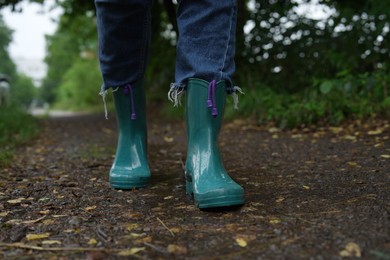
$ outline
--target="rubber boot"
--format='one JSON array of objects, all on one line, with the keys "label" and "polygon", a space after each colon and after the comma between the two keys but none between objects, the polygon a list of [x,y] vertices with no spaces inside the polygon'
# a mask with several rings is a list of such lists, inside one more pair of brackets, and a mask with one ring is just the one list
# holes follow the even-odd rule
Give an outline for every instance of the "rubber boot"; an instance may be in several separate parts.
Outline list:
[{"label": "rubber boot", "polygon": [[150,179],[150,171],[147,159],[147,133],[145,103],[145,94],[142,82],[137,82],[136,84],[128,85],[113,92],[118,128],[118,141],[115,159],[109,174],[109,179],[111,187],[118,189],[126,189],[141,188],[146,186]]},{"label": "rubber boot", "polygon": [[240,205],[244,203],[244,189],[230,178],[224,167],[218,145],[218,137],[221,127],[226,99],[225,81],[221,81],[217,83],[213,80],[210,84],[206,81],[198,79],[190,79],[186,89],[186,116],[188,140],[188,148],[186,163],[186,193],[194,196],[195,205],[200,208],[210,208],[228,206]]}]

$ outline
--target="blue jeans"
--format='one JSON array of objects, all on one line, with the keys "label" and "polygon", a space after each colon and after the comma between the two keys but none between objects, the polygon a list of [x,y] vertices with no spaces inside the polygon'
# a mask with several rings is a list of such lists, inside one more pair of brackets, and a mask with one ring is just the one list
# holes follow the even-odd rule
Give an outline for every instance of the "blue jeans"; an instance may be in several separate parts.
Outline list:
[{"label": "blue jeans", "polygon": [[[225,80],[228,92],[233,92],[231,77],[235,70],[234,56],[235,52],[235,36],[237,9],[235,0],[181,0],[179,2],[177,18],[180,36],[178,40],[176,60],[175,82],[174,87],[185,88],[187,80],[191,78],[198,78],[208,81],[217,80]],[[143,78],[147,61],[150,42],[151,8],[152,0],[95,0],[99,42],[99,53],[100,65],[104,82],[102,91],[112,87],[117,87],[136,82]]]}]

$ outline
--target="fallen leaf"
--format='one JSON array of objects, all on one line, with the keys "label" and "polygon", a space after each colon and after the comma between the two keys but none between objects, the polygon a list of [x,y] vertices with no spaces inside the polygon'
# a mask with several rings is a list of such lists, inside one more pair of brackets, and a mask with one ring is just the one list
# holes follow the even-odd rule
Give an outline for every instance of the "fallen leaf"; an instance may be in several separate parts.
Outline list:
[{"label": "fallen leaf", "polygon": [[5,223],[10,224],[19,224],[23,221],[20,219],[12,219],[10,220],[9,220]]},{"label": "fallen leaf", "polygon": [[148,236],[134,240],[134,244],[139,244],[150,243],[152,242],[152,238],[151,236]]},{"label": "fallen leaf", "polygon": [[174,138],[172,137],[164,136],[164,141],[170,143],[174,141]]},{"label": "fallen leaf", "polygon": [[51,212],[49,211],[51,210],[45,210],[43,211],[39,211],[40,214],[45,215]]},{"label": "fallen leaf", "polygon": [[182,246],[171,244],[169,244],[167,248],[167,250],[169,253],[176,254],[186,254],[188,252],[187,248]]},{"label": "fallen leaf", "polygon": [[377,130],[372,130],[367,132],[368,135],[379,135],[383,133],[383,129],[375,129]]},{"label": "fallen leaf", "polygon": [[281,222],[280,219],[276,218],[271,218],[269,221],[270,224],[277,224]]},{"label": "fallen leaf", "polygon": [[361,249],[359,245],[353,242],[349,242],[344,249],[340,252],[340,256],[345,257],[361,257]]},{"label": "fallen leaf", "polygon": [[337,134],[343,131],[343,128],[339,127],[330,127],[329,129],[332,133]]},{"label": "fallen leaf", "polygon": [[42,244],[46,245],[50,245],[59,244],[57,245],[61,244],[61,241],[55,240],[46,240],[42,241]]},{"label": "fallen leaf", "polygon": [[136,254],[146,249],[144,248],[146,247],[137,247],[129,249],[119,251],[117,255],[120,256],[131,256]]},{"label": "fallen leaf", "polygon": [[46,238],[50,236],[50,233],[41,233],[39,234],[28,234],[27,233],[26,238],[28,241],[41,239]]},{"label": "fallen leaf", "polygon": [[279,198],[276,200],[276,203],[280,203],[284,201],[286,199],[282,197]]},{"label": "fallen leaf", "polygon": [[346,135],[342,137],[344,138],[343,139],[347,140],[356,141],[357,137],[356,136]]},{"label": "fallen leaf", "polygon": [[87,211],[90,211],[95,209],[98,207],[95,205],[87,207],[83,210]]},{"label": "fallen leaf", "polygon": [[386,154],[384,154],[379,157],[383,158],[388,159],[390,158],[390,155]]},{"label": "fallen leaf", "polygon": [[169,229],[174,233],[180,233],[182,229],[178,227],[174,227]]},{"label": "fallen leaf", "polygon": [[18,204],[22,202],[22,201],[26,199],[24,198],[17,198],[19,199],[8,200],[7,203],[12,204]]},{"label": "fallen leaf", "polygon": [[97,244],[97,240],[93,238],[92,238],[86,243],[89,245],[96,245]]},{"label": "fallen leaf", "polygon": [[240,238],[236,238],[236,243],[241,247],[246,247],[247,245],[247,241],[242,238],[238,237]]},{"label": "fallen leaf", "polygon": [[133,239],[145,236],[145,233],[140,234],[136,233],[131,233],[128,235],[124,236],[124,238],[131,239]]},{"label": "fallen leaf", "polygon": [[9,211],[4,211],[6,212],[1,212],[0,215],[0,217],[6,217],[9,213]]},{"label": "fallen leaf", "polygon": [[55,223],[55,221],[51,219],[47,219],[42,222],[44,225],[50,225]]},{"label": "fallen leaf", "polygon": [[310,186],[304,185],[302,185],[303,188],[307,190],[311,189]]},{"label": "fallen leaf", "polygon": [[134,229],[138,227],[138,224],[129,224],[125,225],[125,226],[128,231],[132,231]]},{"label": "fallen leaf", "polygon": [[275,133],[280,131],[281,130],[275,127],[272,127],[268,129],[268,132],[271,133]]},{"label": "fallen leaf", "polygon": [[350,161],[352,162],[347,162],[348,165],[352,167],[360,166],[357,164],[359,163],[354,162]]}]

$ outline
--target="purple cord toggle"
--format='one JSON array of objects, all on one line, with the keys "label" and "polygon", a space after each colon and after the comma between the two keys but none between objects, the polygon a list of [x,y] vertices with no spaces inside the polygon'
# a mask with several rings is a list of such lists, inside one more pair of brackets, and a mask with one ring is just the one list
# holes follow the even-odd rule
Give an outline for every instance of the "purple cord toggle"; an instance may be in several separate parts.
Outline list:
[{"label": "purple cord toggle", "polygon": [[133,90],[130,84],[124,87],[124,95],[128,96],[130,93],[131,109],[131,120],[135,120],[136,118],[135,107],[134,103]]},{"label": "purple cord toggle", "polygon": [[207,106],[208,108],[212,108],[212,112],[211,113],[213,117],[217,117],[218,115],[218,113],[216,101],[216,93],[215,95],[216,89],[216,81],[214,80],[210,82],[208,89],[208,93]]}]

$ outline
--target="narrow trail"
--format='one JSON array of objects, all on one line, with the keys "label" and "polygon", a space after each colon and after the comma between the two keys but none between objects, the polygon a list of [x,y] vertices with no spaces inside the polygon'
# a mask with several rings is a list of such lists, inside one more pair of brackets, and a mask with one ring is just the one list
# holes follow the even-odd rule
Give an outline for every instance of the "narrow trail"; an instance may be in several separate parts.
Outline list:
[{"label": "narrow trail", "polygon": [[390,259],[390,253],[390,184],[390,126],[388,121],[352,122],[341,127],[308,128],[299,130],[283,131],[270,127],[259,127],[247,120],[235,120],[224,124],[220,140],[226,167],[231,176],[246,189],[246,203],[242,208],[202,211],[195,208],[191,199],[185,195],[183,168],[186,148],[185,121],[163,120],[156,116],[149,123],[149,160],[152,172],[152,182],[148,188],[130,191],[118,191],[110,188],[107,175],[112,162],[116,144],[116,124],[113,115],[107,120],[100,114],[58,118],[41,119],[42,131],[39,136],[19,149],[13,164],[0,170],[1,177],[0,186],[0,249],[4,259],[113,259],[128,256],[150,259],[166,258],[209,259],[309,259],[335,259],[345,256],[360,256],[370,259]]}]

